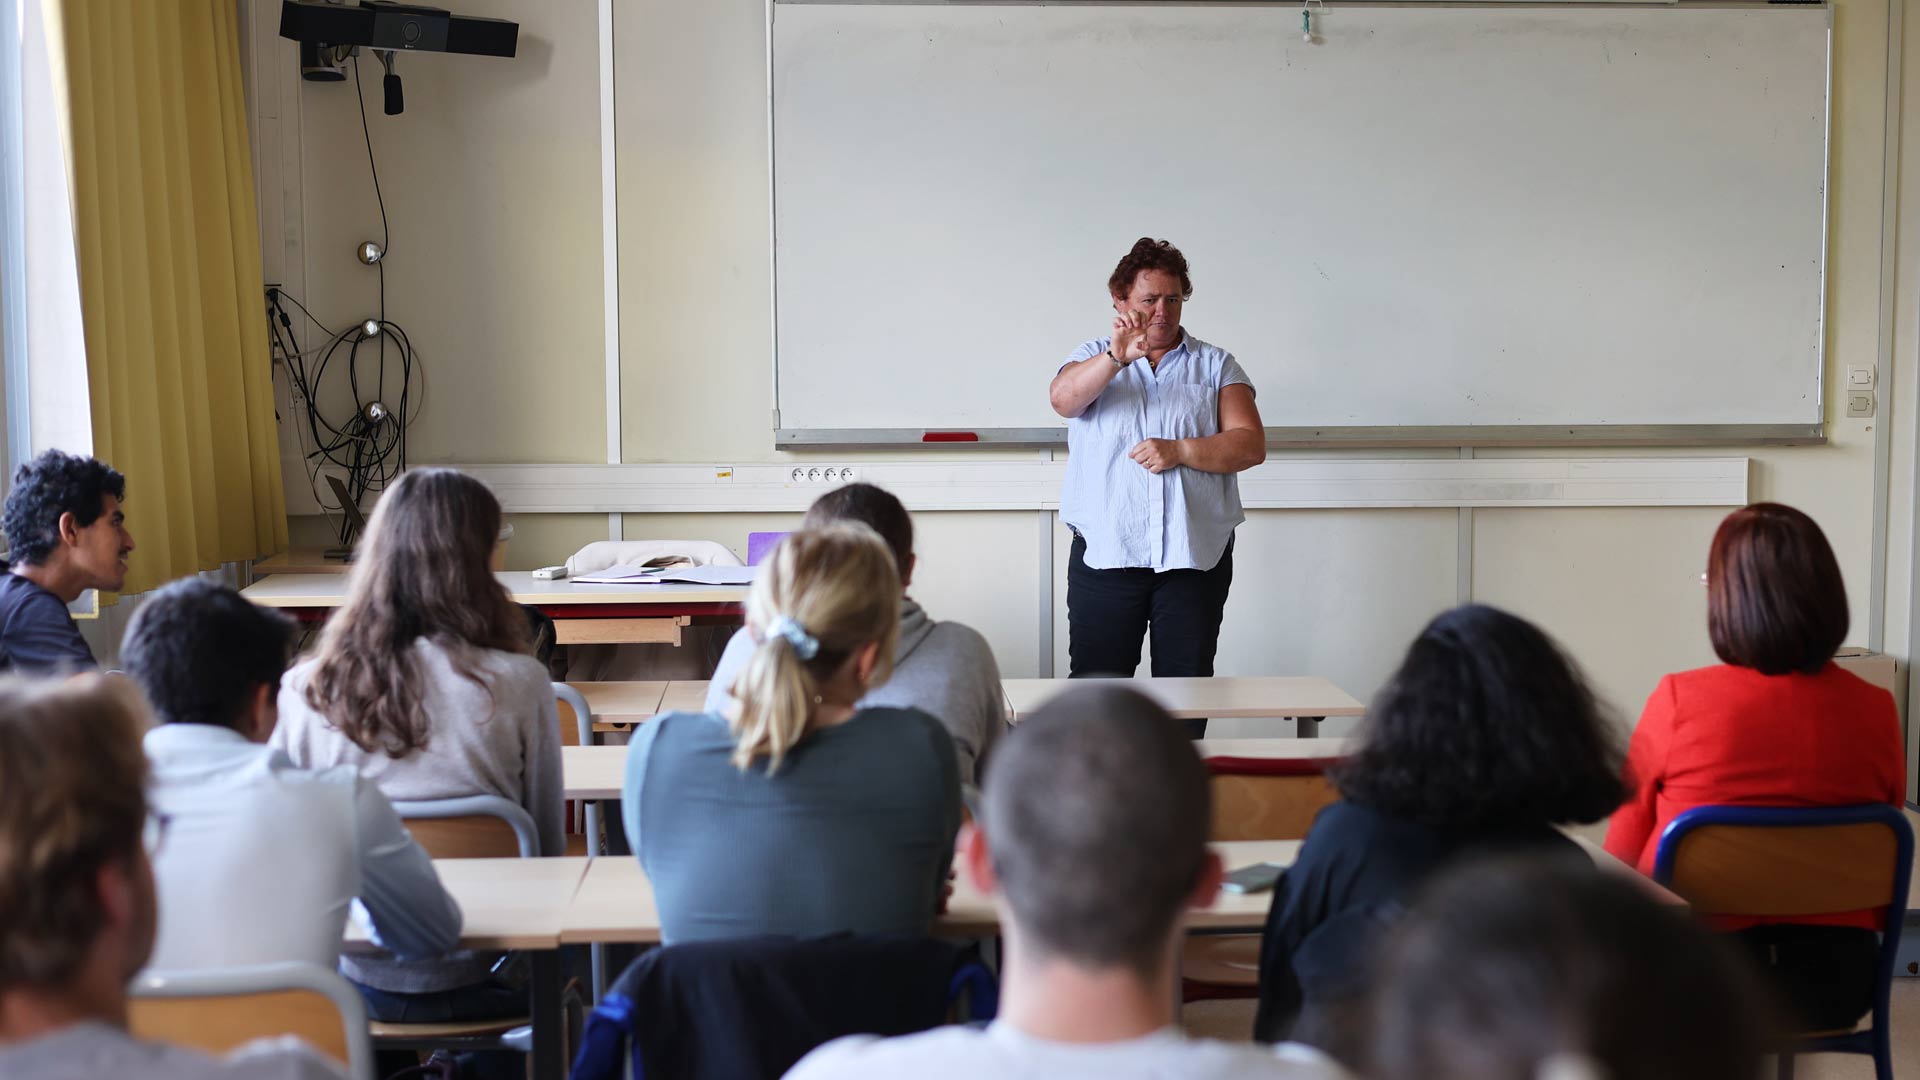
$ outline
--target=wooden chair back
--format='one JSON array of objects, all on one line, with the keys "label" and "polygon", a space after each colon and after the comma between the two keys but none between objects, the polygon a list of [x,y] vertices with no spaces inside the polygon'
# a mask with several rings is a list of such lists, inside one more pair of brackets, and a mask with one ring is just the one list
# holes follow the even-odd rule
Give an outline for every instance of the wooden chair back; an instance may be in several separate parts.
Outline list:
[{"label": "wooden chair back", "polygon": [[1887,907],[1896,883],[1898,842],[1892,830],[1878,823],[1803,827],[1703,825],[1679,838],[1669,886],[1702,915],[1737,915],[1791,918]]},{"label": "wooden chair back", "polygon": [[143,972],[133,983],[128,1004],[129,1032],[140,1038],[182,1046],[219,1056],[257,1039],[296,1036],[358,1077],[373,1068],[364,1007],[358,993],[337,972],[301,963],[275,963],[255,966],[182,972]]},{"label": "wooden chair back", "polygon": [[1340,798],[1338,792],[1324,774],[1331,762],[1323,759],[1287,759],[1216,757],[1206,760],[1212,779],[1213,815],[1210,839],[1216,842],[1262,840],[1295,840],[1304,838],[1319,810]]}]

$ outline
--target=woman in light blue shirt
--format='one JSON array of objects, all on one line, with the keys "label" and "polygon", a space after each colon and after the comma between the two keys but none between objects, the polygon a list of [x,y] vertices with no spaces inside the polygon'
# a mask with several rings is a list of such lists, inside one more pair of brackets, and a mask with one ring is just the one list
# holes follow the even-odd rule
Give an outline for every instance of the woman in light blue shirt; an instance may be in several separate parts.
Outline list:
[{"label": "woman in light blue shirt", "polygon": [[[1244,519],[1235,474],[1265,460],[1265,439],[1252,384],[1232,355],[1187,333],[1180,318],[1192,288],[1185,256],[1164,240],[1141,238],[1119,263],[1107,284],[1116,314],[1110,336],[1087,341],[1072,353],[1051,382],[1050,404],[1068,423],[1069,457],[1061,501],[1061,517],[1075,533],[1068,571],[1070,676],[1131,676],[1138,667],[1143,639],[1152,630],[1153,676],[1211,676],[1224,606],[1231,581],[1233,529]],[[1188,722],[1194,738],[1205,733],[1206,720]]]}]

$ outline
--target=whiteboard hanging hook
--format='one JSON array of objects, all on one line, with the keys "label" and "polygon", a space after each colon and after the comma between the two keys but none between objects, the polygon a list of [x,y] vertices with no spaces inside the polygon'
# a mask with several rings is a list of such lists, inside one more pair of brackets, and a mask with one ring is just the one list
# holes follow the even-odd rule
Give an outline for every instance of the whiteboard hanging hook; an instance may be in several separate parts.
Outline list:
[{"label": "whiteboard hanging hook", "polygon": [[1315,42],[1313,27],[1313,14],[1312,7],[1313,3],[1318,2],[1323,16],[1326,9],[1325,0],[1303,0],[1301,15],[1302,40],[1310,45]]}]

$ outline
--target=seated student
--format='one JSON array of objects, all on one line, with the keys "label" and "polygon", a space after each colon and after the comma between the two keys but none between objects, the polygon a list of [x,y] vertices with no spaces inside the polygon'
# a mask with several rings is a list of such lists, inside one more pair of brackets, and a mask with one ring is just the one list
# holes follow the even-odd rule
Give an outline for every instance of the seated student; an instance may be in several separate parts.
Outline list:
[{"label": "seated student", "polygon": [[623,808],[627,833],[654,889],[667,943],[764,934],[816,935],[844,930],[871,934],[926,933],[943,899],[961,810],[953,741],[936,720],[917,709],[856,706],[889,672],[897,637],[900,589],[892,555],[877,535],[864,526],[844,524],[789,534],[760,568],[748,600],[747,621],[757,645],[736,683],[740,703],[734,715],[670,713],[641,726],[628,748]]},{"label": "seated student", "polygon": [[[1666,676],[1651,695],[1630,743],[1628,765],[1639,789],[1613,816],[1605,840],[1607,851],[1650,874],[1660,835],[1678,813],[1703,804],[1827,806],[1880,802],[1901,806],[1905,793],[1904,750],[1893,697],[1831,662],[1849,627],[1848,604],[1837,560],[1818,526],[1802,512],[1779,504],[1761,503],[1735,511],[1722,522],[1711,543],[1706,580],[1709,639],[1724,664]],[[1863,911],[1782,924],[1756,919],[1718,919],[1715,926],[1738,933],[1776,975],[1801,1021],[1812,1031],[1848,1027],[1871,1007],[1880,915]]]},{"label": "seated student", "polygon": [[[495,794],[525,807],[538,827],[540,855],[564,855],[563,789],[557,708],[547,671],[529,655],[528,622],[489,569],[502,511],[484,484],[452,468],[421,468],[406,473],[378,502],[348,579],[346,600],[326,624],[316,656],[289,670],[279,694],[280,721],[270,742],[301,768],[354,767],[394,802]],[[345,956],[340,970],[362,987],[373,1019],[401,1022],[474,1020],[516,1015],[527,1010],[526,993],[491,974],[500,954],[456,953],[439,960],[402,960],[381,956]]]},{"label": "seated student", "polygon": [[146,768],[139,741],[145,718],[135,690],[123,682],[92,676],[73,681],[30,681],[17,677],[0,678],[0,1077],[40,1080],[92,1080],[109,1076],[146,1080],[283,1080],[319,1080],[340,1075],[324,1058],[288,1039],[252,1046],[221,1062],[196,1052],[138,1039],[128,1034],[128,982],[147,963],[156,924],[156,899],[148,852],[165,844],[165,817],[150,817],[143,792]]},{"label": "seated student", "polygon": [[982,817],[962,832],[962,860],[970,880],[995,902],[1004,941],[999,1014],[985,1029],[953,1026],[899,1038],[849,1037],[820,1047],[789,1072],[787,1080],[834,1080],[838,1078],[1127,1077],[1333,1077],[1341,1073],[1300,1047],[1271,1048],[1188,1038],[1178,1026],[1175,987],[1185,909],[1211,905],[1221,884],[1222,866],[1207,845],[1211,814],[1209,779],[1183,727],[1139,692],[1112,684],[1074,686],[1045,705],[1004,739],[987,773]]},{"label": "seated student", "polygon": [[413,842],[380,789],[347,766],[315,771],[297,770],[283,752],[264,746],[275,725],[277,695],[293,642],[286,618],[212,582],[188,578],[146,596],[129,627],[121,652],[125,672],[144,690],[161,723],[145,736],[154,809],[168,818],[171,843],[153,859],[163,915],[152,963],[156,970],[198,969],[294,960],[335,968],[350,903],[357,896],[370,914],[376,940],[401,956],[432,956],[453,950],[461,930],[461,910],[441,886],[428,855]]},{"label": "seated student", "polygon": [[1355,755],[1331,776],[1343,799],[1320,811],[1293,864],[1277,884],[1263,937],[1255,1036],[1267,1041],[1289,1038],[1325,1047],[1364,991],[1367,956],[1418,886],[1435,871],[1470,855],[1513,850],[1553,853],[1590,865],[1588,855],[1554,826],[1597,821],[1611,811],[1623,794],[1619,755],[1594,697],[1571,662],[1545,634],[1524,620],[1492,607],[1470,604],[1442,613],[1427,625],[1368,709]]},{"label": "seated student", "polygon": [[124,524],[125,480],[121,474],[97,460],[49,449],[18,469],[0,518],[9,546],[10,569],[0,576],[0,668],[36,673],[92,669],[96,666],[93,654],[66,607],[89,589],[116,591],[122,588],[134,543]]},{"label": "seated student", "polygon": [[1502,859],[1451,870],[1432,883],[1383,943],[1363,1040],[1364,1075],[1375,1080],[1749,1080],[1758,1077],[1772,1009],[1743,960],[1703,929],[1683,907],[1661,903],[1620,875],[1583,871],[1549,861]]},{"label": "seated student", "polygon": [[[861,707],[892,706],[919,708],[938,719],[953,737],[962,782],[977,783],[977,764],[1007,725],[1006,706],[998,667],[986,639],[963,623],[932,621],[918,603],[903,593],[900,604],[900,627],[891,677],[858,702]],[[856,482],[827,493],[813,503],[800,527],[817,528],[837,522],[859,522],[878,532],[893,554],[904,591],[916,567],[912,520],[895,495],[873,485]],[[733,700],[729,689],[757,645],[745,627],[733,635],[713,674],[705,704],[706,711],[724,715]]]}]

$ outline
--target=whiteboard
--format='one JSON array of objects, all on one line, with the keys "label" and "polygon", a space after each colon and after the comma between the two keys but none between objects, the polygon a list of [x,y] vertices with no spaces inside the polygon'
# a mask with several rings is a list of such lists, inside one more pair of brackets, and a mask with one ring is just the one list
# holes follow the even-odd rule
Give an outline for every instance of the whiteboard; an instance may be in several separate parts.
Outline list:
[{"label": "whiteboard", "polygon": [[1044,443],[1064,438],[1046,386],[1072,348],[1105,332],[1112,315],[1104,282],[1136,237],[1166,237],[1189,257],[1195,289],[1183,321],[1189,333],[1232,351],[1251,376],[1273,442],[1790,440],[1820,438],[1830,10],[1826,7],[1640,8],[1337,7],[1315,16],[1316,43],[1302,42],[1299,6],[939,4],[778,2],[770,4],[777,444],[916,443],[926,430],[970,431],[985,441]]}]

